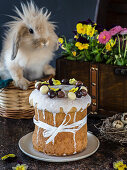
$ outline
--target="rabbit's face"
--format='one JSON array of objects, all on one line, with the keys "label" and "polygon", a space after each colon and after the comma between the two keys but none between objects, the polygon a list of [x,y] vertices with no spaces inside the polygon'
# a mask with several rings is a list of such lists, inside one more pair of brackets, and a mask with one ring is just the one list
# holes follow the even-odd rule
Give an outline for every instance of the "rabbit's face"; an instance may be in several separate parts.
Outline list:
[{"label": "rabbit's face", "polygon": [[31,22],[31,24],[24,24],[21,29],[19,33],[20,39],[20,46],[27,48],[31,48],[35,50],[36,49],[42,49],[53,46],[53,44],[52,43],[56,41],[57,44],[57,37],[54,31],[54,27],[47,21],[43,19],[44,20],[39,21],[39,17],[38,20],[36,17],[35,19],[33,18]]},{"label": "rabbit's face", "polygon": [[38,9],[33,3],[32,0],[29,4],[28,2],[27,5],[23,4],[21,4],[22,8],[22,12],[18,11],[20,10],[16,8],[16,12],[18,15],[18,17],[13,17],[15,20],[11,22],[7,23],[10,28],[10,32],[12,40],[12,55],[11,59],[14,60],[17,54],[18,50],[19,49],[31,51],[34,50],[48,50],[52,52],[53,52],[57,49],[58,45],[58,38],[56,34],[55,33],[55,27],[53,23],[49,21],[50,12],[49,15],[47,9],[46,12],[43,12],[43,7],[42,9]]}]

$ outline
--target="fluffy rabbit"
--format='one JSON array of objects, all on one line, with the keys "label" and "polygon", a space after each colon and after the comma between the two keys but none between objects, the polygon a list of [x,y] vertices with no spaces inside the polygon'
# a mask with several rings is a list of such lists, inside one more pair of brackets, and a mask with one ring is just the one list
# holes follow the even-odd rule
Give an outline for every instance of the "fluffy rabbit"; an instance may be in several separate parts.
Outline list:
[{"label": "fluffy rabbit", "polygon": [[0,77],[3,79],[12,78],[14,81],[15,86],[19,87],[22,89],[26,90],[28,87],[29,81],[41,78],[44,74],[55,74],[55,69],[48,64],[52,60],[54,52],[57,48],[58,46],[58,42],[57,44],[58,39],[57,35],[55,33],[55,25],[51,22],[49,20],[50,12],[48,15],[47,9],[45,13],[43,11],[43,7],[42,9],[38,9],[33,3],[34,2],[31,2],[26,4],[21,4],[22,9],[22,13],[16,8],[15,10],[18,15],[18,17],[11,17],[15,20],[6,24],[9,28],[6,33],[5,38],[3,43],[3,47],[1,55],[0,68]]}]

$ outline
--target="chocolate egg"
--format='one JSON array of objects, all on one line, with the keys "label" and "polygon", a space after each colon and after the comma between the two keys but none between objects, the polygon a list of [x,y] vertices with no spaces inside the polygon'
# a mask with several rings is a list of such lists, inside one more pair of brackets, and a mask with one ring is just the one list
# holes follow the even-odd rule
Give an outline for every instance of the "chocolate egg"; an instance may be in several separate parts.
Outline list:
[{"label": "chocolate egg", "polygon": [[53,82],[51,77],[48,82],[49,82],[50,85],[53,85]]},{"label": "chocolate egg", "polygon": [[48,86],[44,85],[40,87],[40,90],[41,94],[47,94],[47,93],[49,90]]},{"label": "chocolate egg", "polygon": [[51,98],[57,97],[55,96],[57,95],[55,91],[51,90],[49,91],[48,92],[48,96]]},{"label": "chocolate egg", "polygon": [[67,85],[69,84],[69,80],[67,79],[63,79],[62,78],[61,83]]},{"label": "chocolate egg", "polygon": [[121,116],[121,121],[125,124],[127,124],[127,113],[123,113],[122,118]]},{"label": "chocolate egg", "polygon": [[84,89],[87,93],[88,91],[87,87],[83,86],[81,86],[80,89]]},{"label": "chocolate egg", "polygon": [[78,90],[76,93],[76,97],[79,98],[83,97],[82,96],[82,91]]},{"label": "chocolate egg", "polygon": [[112,128],[113,127],[117,129],[123,128],[124,126],[123,122],[119,120],[115,120],[112,124]]},{"label": "chocolate egg", "polygon": [[57,98],[61,98],[65,97],[65,93],[62,91],[58,91],[57,96],[59,97]]},{"label": "chocolate egg", "polygon": [[85,96],[87,95],[87,91],[85,89],[81,89],[82,95]]},{"label": "chocolate egg", "polygon": [[72,92],[69,92],[68,94],[68,98],[72,100],[75,100],[76,98],[76,94]]},{"label": "chocolate egg", "polygon": [[83,84],[83,82],[81,81],[77,81],[76,84],[76,86],[82,86]]},{"label": "chocolate egg", "polygon": [[42,85],[40,81],[35,83],[35,88],[39,90],[40,90],[40,88]]}]

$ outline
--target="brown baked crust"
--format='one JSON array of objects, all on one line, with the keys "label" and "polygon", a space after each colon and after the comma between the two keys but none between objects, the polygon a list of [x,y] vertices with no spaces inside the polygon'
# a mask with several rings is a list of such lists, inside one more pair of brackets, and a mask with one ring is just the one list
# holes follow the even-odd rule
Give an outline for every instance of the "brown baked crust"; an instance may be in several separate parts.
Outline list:
[{"label": "brown baked crust", "polygon": [[[43,129],[41,128],[39,129],[38,138],[38,143],[37,140],[37,134],[38,128],[35,124],[35,128],[32,139],[34,149],[35,149],[38,151],[43,152],[50,155],[55,155],[59,156],[66,155],[71,155],[75,153],[75,151],[77,152],[80,152],[86,148],[87,142],[87,122],[84,126],[75,133],[76,149],[77,150],[75,150],[74,143],[74,134],[70,132],[62,132],[58,133],[54,140],[54,144],[51,142],[47,144],[46,145],[46,140],[49,138],[44,138],[43,135]],[[37,113],[37,109],[35,106],[35,119],[38,120],[38,112],[40,121],[42,121],[50,125],[54,126],[53,115],[52,113],[45,110],[45,120],[43,117],[43,112],[40,110],[39,109]],[[56,114],[56,127],[60,126],[64,119],[66,114],[64,113],[62,108],[60,108],[60,112]],[[86,116],[87,112],[87,107],[85,110],[81,112],[81,110],[77,112],[75,121],[77,122],[77,121],[81,120]],[[71,119],[68,123],[68,124],[72,124],[74,121],[74,117],[76,110],[77,109],[73,107],[68,114],[70,114],[71,118]],[[67,121],[69,120],[69,116],[67,116]]]}]

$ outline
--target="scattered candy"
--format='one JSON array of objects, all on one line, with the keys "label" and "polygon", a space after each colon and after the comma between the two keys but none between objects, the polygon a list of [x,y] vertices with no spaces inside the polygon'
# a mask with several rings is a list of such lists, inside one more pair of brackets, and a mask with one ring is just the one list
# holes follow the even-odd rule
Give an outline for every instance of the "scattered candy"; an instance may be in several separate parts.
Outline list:
[{"label": "scattered candy", "polygon": [[65,97],[65,93],[62,91],[58,91],[57,96],[59,97],[57,98],[61,98]]},{"label": "scattered candy", "polygon": [[115,120],[112,124],[113,127],[119,129],[124,127],[124,124],[119,120]]},{"label": "scattered candy", "polygon": [[76,98],[76,94],[72,92],[69,92],[68,94],[68,98],[72,100],[75,100]]},{"label": "scattered candy", "polygon": [[40,87],[40,90],[41,94],[47,94],[49,90],[48,86],[44,85]]},{"label": "scattered candy", "polygon": [[48,93],[48,95],[51,99],[52,98],[56,97],[56,92],[52,90],[51,89]]}]

